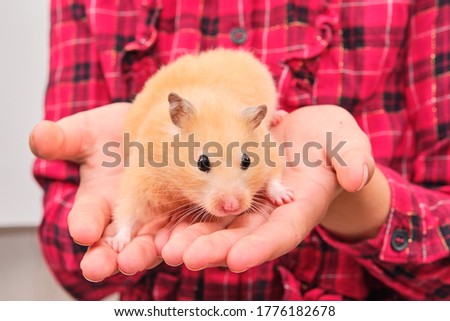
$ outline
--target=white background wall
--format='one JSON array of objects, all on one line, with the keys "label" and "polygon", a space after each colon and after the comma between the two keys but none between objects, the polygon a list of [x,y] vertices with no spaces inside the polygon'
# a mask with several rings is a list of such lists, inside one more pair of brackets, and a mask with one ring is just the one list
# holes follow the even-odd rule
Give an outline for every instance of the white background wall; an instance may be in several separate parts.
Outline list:
[{"label": "white background wall", "polygon": [[0,260],[0,300],[66,300],[70,298],[54,280],[43,260],[39,248],[36,228],[41,218],[41,192],[31,173],[33,157],[28,148],[28,135],[33,126],[42,118],[44,93],[47,78],[49,17],[49,0],[0,0],[0,95],[1,99],[0,116]]},{"label": "white background wall", "polygon": [[41,195],[40,190],[31,175],[31,169],[33,157],[28,148],[28,135],[33,126],[42,118],[44,93],[47,77],[46,73],[48,62],[49,0],[0,0],[0,95],[1,99],[0,120],[0,227],[27,226],[34,226],[38,224],[41,214]]}]

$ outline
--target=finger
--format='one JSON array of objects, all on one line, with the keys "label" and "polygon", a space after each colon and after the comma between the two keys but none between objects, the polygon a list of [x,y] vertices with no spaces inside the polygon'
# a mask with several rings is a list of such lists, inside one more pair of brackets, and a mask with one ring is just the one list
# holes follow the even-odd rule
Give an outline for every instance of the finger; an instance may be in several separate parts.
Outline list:
[{"label": "finger", "polygon": [[349,192],[355,192],[360,190],[368,183],[374,172],[375,168],[375,163],[370,151],[370,147],[350,146],[340,153],[340,158],[332,158],[332,165],[336,172],[336,176],[340,186]]},{"label": "finger", "polygon": [[268,219],[263,215],[259,215],[255,212],[239,216],[227,229],[222,229],[208,235],[203,235],[197,238],[186,250],[183,255],[183,260],[187,268],[195,271],[209,267],[226,265],[226,258],[232,246],[243,237],[249,234],[258,226]]},{"label": "finger", "polygon": [[161,255],[164,260],[168,265],[173,266],[177,266],[183,263],[183,255],[186,249],[199,237],[204,235],[208,235],[224,227],[220,222],[203,222],[187,226],[184,230],[176,233],[172,233],[169,240],[162,250]]},{"label": "finger", "polygon": [[[318,149],[326,153],[326,166],[332,166],[336,173],[338,181],[341,187],[350,192],[354,192],[362,188],[370,179],[374,171],[374,161],[371,152],[371,147],[370,142],[367,136],[361,129],[353,116],[347,111],[341,107],[329,105],[323,105],[314,107],[304,107],[293,112],[286,118],[286,122],[288,130],[278,134],[283,141],[297,141],[297,137],[291,137],[291,132],[296,132],[295,129],[301,125],[303,137],[306,141],[315,143],[320,142]],[[315,118],[319,111],[324,123],[318,126],[317,122],[311,121],[304,121],[311,117]],[[307,149],[307,152],[314,152],[317,148]],[[317,155],[312,154],[311,160],[314,160]],[[324,128],[328,129],[326,133],[322,130]]]},{"label": "finger", "polygon": [[80,264],[80,267],[85,278],[92,282],[101,282],[106,278],[118,272],[117,262],[117,253],[108,245],[105,242],[101,241],[89,247]]},{"label": "finger", "polygon": [[372,176],[375,169],[375,163],[372,155],[371,144],[369,139],[359,126],[353,116],[343,109],[339,108],[340,113],[338,125],[333,134],[333,137],[327,135],[327,158],[331,163],[336,173],[337,180],[342,188],[349,192],[359,191],[365,185],[366,185]]},{"label": "finger", "polygon": [[162,262],[160,255],[156,247],[155,240],[155,235],[162,229],[166,222],[162,220],[153,220],[141,226],[136,227],[137,231],[133,232],[133,237],[131,241],[118,255],[118,265],[119,269],[123,274],[132,275],[144,270],[153,268]]},{"label": "finger", "polygon": [[30,134],[29,143],[31,151],[38,157],[51,160],[54,159],[69,160],[79,162],[88,154],[87,146],[92,146],[92,140],[86,131],[86,120],[85,113],[80,113],[64,118],[57,122],[43,121],[36,125]]},{"label": "finger", "polygon": [[[288,252],[297,246],[306,236],[316,223],[316,219],[312,216],[308,217],[304,217],[304,213],[301,213],[300,202],[296,201],[282,206],[274,210],[268,221],[257,228],[250,234],[237,241],[228,253],[227,261],[227,265],[231,271],[237,272],[241,272],[270,260],[274,259]],[[302,217],[302,219],[297,218]]]},{"label": "finger", "polygon": [[82,181],[81,182],[74,204],[68,216],[68,222],[69,232],[76,243],[83,245],[90,245],[96,242],[100,239],[107,224],[109,223],[111,215],[111,210],[109,202],[105,198],[98,194],[96,190],[92,188]]},{"label": "finger", "polygon": [[119,269],[123,274],[132,275],[144,270],[154,268],[163,261],[158,257],[154,241],[154,235],[144,234],[135,237],[119,254],[117,260]]},{"label": "finger", "polygon": [[[127,103],[115,103],[90,110],[77,113],[61,119],[56,122],[48,121],[43,121],[37,124],[30,134],[29,141],[29,145],[32,152],[38,157],[46,159],[51,159],[70,160],[78,163],[83,162],[86,157],[91,154],[96,147],[94,142],[101,136],[111,139],[122,132],[117,129],[122,127],[125,115],[131,104]],[[98,121],[99,119],[103,120],[104,127]]]},{"label": "finger", "polygon": [[247,270],[251,267],[256,266],[285,254],[297,246],[315,226],[319,224],[325,215],[328,205],[336,195],[337,183],[333,172],[319,168],[312,173],[296,168],[286,172],[283,176],[283,184],[293,190],[295,201],[276,208],[270,215],[267,221],[258,227],[250,234],[237,241],[229,251],[227,259],[227,265],[232,271],[239,272]]},{"label": "finger", "polygon": [[175,234],[185,230],[189,225],[189,223],[187,222],[173,222],[175,223],[170,223],[164,226],[157,231],[155,236],[155,240],[154,240],[157,252],[159,256],[161,256],[162,250],[167,243],[168,243],[170,239],[172,234]]}]

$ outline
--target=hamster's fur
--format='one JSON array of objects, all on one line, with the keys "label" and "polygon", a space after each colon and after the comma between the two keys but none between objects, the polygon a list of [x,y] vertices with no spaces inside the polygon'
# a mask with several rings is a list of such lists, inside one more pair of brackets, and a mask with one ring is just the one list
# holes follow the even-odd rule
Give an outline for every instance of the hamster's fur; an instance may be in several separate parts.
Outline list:
[{"label": "hamster's fur", "polygon": [[[215,49],[196,55],[185,55],[161,69],[147,81],[143,89],[136,97],[125,122],[125,131],[132,142],[139,142],[144,150],[131,147],[129,156],[130,166],[125,168],[117,205],[113,213],[117,234],[106,241],[118,252],[130,241],[132,229],[137,222],[143,223],[155,218],[165,219],[171,214],[181,218],[188,215],[203,219],[230,217],[248,211],[256,211],[259,202],[264,202],[266,196],[279,205],[292,200],[292,192],[280,185],[281,165],[275,148],[271,148],[270,156],[262,145],[269,132],[270,121],[274,114],[277,101],[276,89],[271,75],[267,68],[250,53],[238,50]],[[173,147],[179,142],[190,142],[191,147]],[[248,146],[247,158],[242,148]],[[276,166],[267,161],[277,162]],[[252,147],[255,142],[258,147]]]}]

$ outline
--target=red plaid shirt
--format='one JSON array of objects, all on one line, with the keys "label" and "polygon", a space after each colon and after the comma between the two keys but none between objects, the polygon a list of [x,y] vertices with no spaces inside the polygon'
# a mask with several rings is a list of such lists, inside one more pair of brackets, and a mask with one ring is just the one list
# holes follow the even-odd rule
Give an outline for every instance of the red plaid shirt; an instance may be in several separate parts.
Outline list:
[{"label": "red plaid shirt", "polygon": [[318,226],[294,251],[239,275],[224,268],[213,268],[194,273],[183,267],[173,268],[163,265],[132,277],[116,275],[100,283],[90,283],[83,278],[79,265],[85,248],[74,243],[68,233],[67,216],[73,203],[79,179],[78,166],[67,162],[37,160],[33,171],[45,190],[44,215],[40,231],[42,250],[57,279],[75,297],[81,299],[98,299],[114,292],[120,292],[123,299],[175,300],[188,299],[218,300],[381,299],[450,299],[450,183],[449,28],[450,6],[448,1],[415,0],[370,1],[330,0],[243,0],[235,1],[161,0],[107,1],[59,0],[51,4],[51,50],[49,79],[45,109],[47,119],[55,120],[74,113],[118,101],[130,101],[141,88],[145,80],[161,66],[181,55],[219,46],[251,50],[269,66],[278,86],[280,107],[289,111],[305,105],[332,104],[343,106],[351,112],[370,139],[377,163],[388,179],[392,193],[392,202],[388,219],[376,238],[354,244],[341,243]]}]

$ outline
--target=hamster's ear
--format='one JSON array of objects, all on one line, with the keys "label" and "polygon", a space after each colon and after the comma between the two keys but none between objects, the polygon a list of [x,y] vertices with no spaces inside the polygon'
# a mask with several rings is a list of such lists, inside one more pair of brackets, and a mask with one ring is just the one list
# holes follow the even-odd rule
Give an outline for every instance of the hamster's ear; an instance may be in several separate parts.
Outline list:
[{"label": "hamster's ear", "polygon": [[182,128],[184,123],[195,113],[195,109],[191,103],[187,100],[182,98],[176,93],[170,93],[168,96],[168,100],[170,104],[169,110],[170,116],[172,121],[177,127]]},{"label": "hamster's ear", "polygon": [[252,128],[253,129],[258,127],[263,119],[264,119],[267,113],[267,106],[265,105],[261,105],[257,107],[251,107],[247,108],[242,111],[242,115],[246,118],[247,122]]}]

